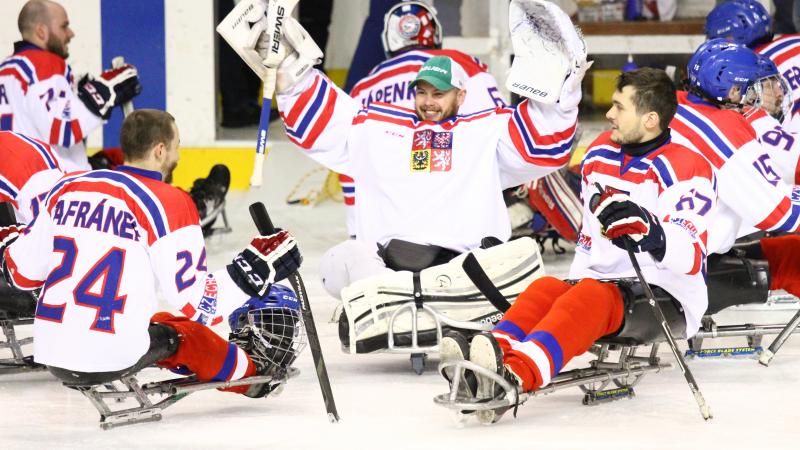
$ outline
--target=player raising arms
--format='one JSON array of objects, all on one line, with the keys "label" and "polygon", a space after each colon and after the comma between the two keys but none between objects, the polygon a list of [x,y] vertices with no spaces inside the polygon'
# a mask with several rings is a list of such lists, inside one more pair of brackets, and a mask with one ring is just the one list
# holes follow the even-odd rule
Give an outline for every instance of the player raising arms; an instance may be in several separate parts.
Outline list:
[{"label": "player raising arms", "polygon": [[[464,115],[505,106],[494,78],[488,71],[486,66],[475,58],[460,51],[441,49],[443,32],[434,7],[419,1],[403,1],[390,8],[385,16],[382,37],[383,49],[388,59],[373,68],[368,75],[356,83],[349,94],[364,107],[375,101],[414,110],[415,95],[412,84],[421,66],[433,56],[449,56],[465,71],[464,89],[467,93],[457,112]],[[355,235],[355,190],[353,178],[343,173],[339,178],[342,185],[347,214],[347,226],[350,235]]]},{"label": "player raising arms", "polygon": [[[484,401],[505,398],[505,390],[494,388],[498,378],[503,377],[524,393],[547,385],[573,357],[585,353],[598,338],[618,332],[623,324],[635,321],[632,316],[634,300],[642,293],[637,281],[619,280],[636,276],[626,245],[633,249],[645,278],[680,303],[685,319],[685,332],[689,337],[696,332],[707,306],[705,277],[706,237],[716,200],[712,168],[701,156],[672,141],[669,123],[677,107],[674,84],[662,70],[645,68],[620,74],[607,116],[612,129],[600,135],[588,148],[581,167],[583,210],[583,223],[568,282],[547,276],[537,279],[521,294],[492,331],[476,335],[469,344],[463,335],[453,332],[443,338],[442,361],[467,359],[496,375],[475,373],[478,385],[463,393]],[[497,421],[508,407],[479,411],[479,419],[486,423]]]},{"label": "player raising arms", "polygon": [[[278,67],[277,98],[289,139],[305,150],[307,155],[337,172],[351,174],[356,181],[360,199],[357,204],[356,240],[347,241],[331,249],[323,258],[321,269],[325,288],[337,298],[342,288],[356,280],[386,271],[386,265],[376,251],[376,244],[391,248],[391,241],[403,241],[435,250],[434,264],[444,263],[456,254],[479,246],[483,236],[494,236],[505,241],[511,234],[501,189],[545,175],[566,164],[576,128],[581,79],[587,67],[584,43],[564,14],[558,10],[564,16],[562,45],[569,49],[569,62],[564,72],[558,73],[558,91],[551,92],[552,104],[526,100],[514,108],[498,108],[466,116],[456,115],[465,98],[466,72],[457,62],[446,56],[435,56],[422,65],[412,86],[416,89],[414,110],[374,102],[366,108],[339,90],[321,73],[311,68],[321,52],[293,21],[287,22],[285,36],[294,52]],[[529,54],[530,50],[519,47],[517,55]]]},{"label": "player raising arms", "polygon": [[[143,109],[134,112],[123,121],[120,140],[127,164],[114,171],[100,170],[66,176],[52,188],[38,216],[24,231],[15,226],[0,228],[0,257],[4,276],[11,285],[26,290],[41,288],[34,324],[34,358],[58,377],[71,383],[96,384],[113,380],[157,362],[164,367],[186,367],[201,380],[235,380],[272,369],[258,354],[265,346],[247,335],[233,337],[242,349],[220,337],[203,324],[215,324],[252,297],[265,297],[271,283],[284,277],[299,266],[301,259],[293,238],[286,231],[256,239],[224,269],[209,273],[197,211],[188,194],[161,181],[170,175],[178,160],[179,134],[172,115],[161,111]],[[156,312],[159,289],[170,304],[196,320]],[[264,385],[236,389],[256,398],[269,392]]]}]

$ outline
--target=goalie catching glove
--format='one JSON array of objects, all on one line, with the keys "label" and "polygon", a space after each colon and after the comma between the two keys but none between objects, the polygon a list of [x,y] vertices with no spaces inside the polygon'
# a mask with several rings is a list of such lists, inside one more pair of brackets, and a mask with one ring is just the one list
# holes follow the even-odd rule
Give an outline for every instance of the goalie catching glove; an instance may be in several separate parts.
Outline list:
[{"label": "goalie catching glove", "polygon": [[78,95],[80,99],[91,112],[105,120],[109,119],[113,107],[128,102],[140,93],[142,89],[136,68],[128,63],[120,67],[104,71],[98,78],[87,74],[78,82]]},{"label": "goalie catching glove", "polygon": [[624,250],[627,248],[623,239],[629,239],[633,244],[632,249],[636,252],[648,251],[657,261],[662,261],[665,255],[666,243],[664,231],[657,217],[645,209],[633,202],[629,196],[623,193],[606,191],[601,194],[595,194],[592,198],[590,204],[593,213],[602,225],[602,232],[616,246]]},{"label": "goalie catching glove", "polygon": [[576,28],[563,10],[551,2],[542,0],[512,0],[509,9],[509,26],[514,54],[514,59],[505,85],[510,91],[538,102],[552,104],[558,102],[560,109],[565,110],[576,108],[581,98],[580,86],[584,75],[592,63],[587,61],[586,45],[580,30]]},{"label": "goalie catching glove", "polygon": [[272,283],[284,279],[298,270],[302,262],[302,257],[297,247],[295,239],[286,231],[280,231],[268,236],[260,236],[253,239],[248,247],[237,255],[227,267],[227,271],[235,283],[247,294],[256,297],[263,297]]}]

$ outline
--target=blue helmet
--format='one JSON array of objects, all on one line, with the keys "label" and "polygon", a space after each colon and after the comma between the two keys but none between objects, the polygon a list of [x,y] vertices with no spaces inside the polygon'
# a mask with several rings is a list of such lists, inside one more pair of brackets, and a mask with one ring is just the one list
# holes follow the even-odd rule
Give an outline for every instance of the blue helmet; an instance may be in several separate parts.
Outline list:
[{"label": "blue helmet", "polygon": [[744,96],[749,86],[759,79],[761,61],[756,53],[746,47],[738,45],[731,47],[715,46],[712,40],[710,46],[705,51],[704,55],[695,55],[690,63],[690,90],[697,92],[719,104],[730,103],[729,94],[734,87],[738,87],[740,95]]},{"label": "blue helmet", "polygon": [[772,20],[765,7],[756,0],[732,0],[719,4],[708,14],[705,26],[705,34],[709,39],[718,38],[725,38],[750,47],[754,47],[772,38]]},{"label": "blue helmet", "polygon": [[300,303],[295,293],[287,287],[277,283],[273,283],[264,297],[260,298],[253,297],[248,300],[241,306],[233,311],[228,318],[230,327],[232,331],[242,328],[248,321],[247,317],[249,312],[254,310],[266,308],[286,308],[297,311],[300,311]]},{"label": "blue helmet", "polygon": [[741,47],[742,46],[722,38],[716,38],[707,41],[700,45],[691,57],[687,66],[687,72],[689,88],[699,89],[699,75],[701,68],[705,66],[707,60],[725,50]]}]

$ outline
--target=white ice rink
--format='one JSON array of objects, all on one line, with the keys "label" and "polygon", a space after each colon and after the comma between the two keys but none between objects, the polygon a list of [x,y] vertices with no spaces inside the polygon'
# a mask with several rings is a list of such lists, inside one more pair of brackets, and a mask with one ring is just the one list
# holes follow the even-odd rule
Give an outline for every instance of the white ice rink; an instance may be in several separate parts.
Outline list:
[{"label": "white ice rink", "polygon": [[[295,364],[302,373],[288,383],[282,395],[256,400],[229,393],[206,391],[192,394],[166,410],[162,421],[103,431],[98,426],[99,413],[79,392],[62,387],[48,372],[0,377],[0,449],[110,448],[351,449],[557,449],[778,449],[798,449],[800,389],[800,337],[791,338],[766,369],[754,359],[692,360],[689,364],[714,414],[714,419],[704,423],[681,373],[677,370],[647,375],[636,387],[636,397],[591,407],[581,405],[582,393],[576,388],[533,399],[520,407],[516,420],[509,413],[497,424],[486,428],[473,420],[460,427],[455,424],[449,411],[435,405],[431,398],[447,390],[447,383],[434,371],[438,360],[429,357],[427,371],[419,377],[412,371],[407,356],[386,354],[351,355],[341,352],[336,325],[328,322],[337,302],[325,293],[317,276],[318,259],[326,249],[345,238],[343,205],[329,201],[314,207],[289,206],[283,201],[298,179],[316,165],[276,134],[276,142],[266,161],[265,184],[261,189],[229,195],[228,211],[235,233],[208,240],[209,268],[220,268],[256,233],[246,208],[252,201],[265,201],[275,224],[293,232],[306,259],[301,272],[308,289],[341,421],[338,425],[328,423],[308,348]],[[719,323],[781,321],[793,315],[793,310],[765,312],[737,311],[720,314]],[[555,257],[549,249],[544,256],[550,274],[564,275],[571,255]],[[148,369],[145,380],[169,376],[167,372]],[[568,365],[567,370],[590,359],[583,355]],[[663,345],[659,356],[671,362],[669,350]],[[726,341],[725,345],[744,345],[744,338]],[[227,334],[225,325],[218,332]]]}]

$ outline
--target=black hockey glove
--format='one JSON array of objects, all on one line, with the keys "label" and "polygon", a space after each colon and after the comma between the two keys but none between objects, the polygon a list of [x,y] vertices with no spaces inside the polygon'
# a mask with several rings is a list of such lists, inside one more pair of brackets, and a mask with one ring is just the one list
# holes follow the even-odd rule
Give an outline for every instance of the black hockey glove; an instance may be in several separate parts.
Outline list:
[{"label": "black hockey glove", "polygon": [[91,112],[105,120],[109,119],[113,107],[129,101],[139,94],[142,89],[136,68],[128,63],[120,67],[104,71],[98,78],[87,74],[78,82],[78,95],[80,99]]},{"label": "black hockey glove", "polygon": [[631,200],[629,196],[623,193],[606,191],[601,194],[597,194],[591,199],[592,212],[598,219],[602,226],[604,235],[616,246],[622,249],[626,249],[624,240],[626,239],[633,244],[631,248],[636,252],[648,251],[658,262],[663,259],[666,248],[665,235],[657,217]]},{"label": "black hockey glove", "polygon": [[274,234],[267,236],[261,236],[254,238],[249,246],[235,257],[232,263],[227,266],[227,271],[235,283],[246,293],[252,296],[263,297],[272,283],[284,279],[299,269],[302,259],[295,240],[287,231],[279,231]]},{"label": "black hockey glove", "polygon": [[0,266],[2,269],[3,275],[9,285],[14,286],[6,268],[5,257],[5,252],[8,246],[12,244],[19,236],[22,232],[24,228],[22,225],[17,224],[1,227],[0,228]]}]

